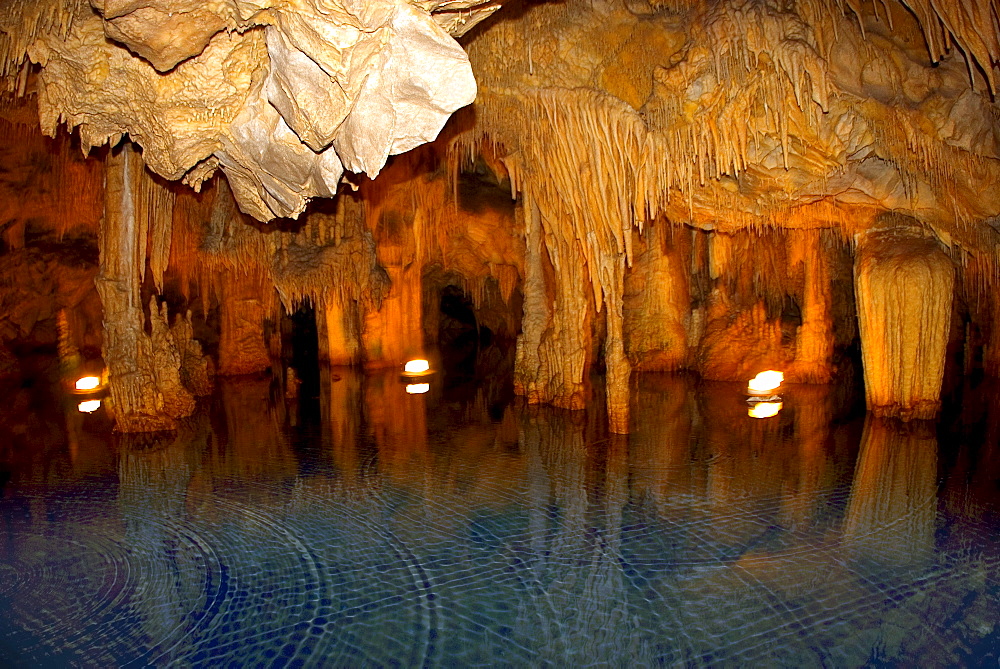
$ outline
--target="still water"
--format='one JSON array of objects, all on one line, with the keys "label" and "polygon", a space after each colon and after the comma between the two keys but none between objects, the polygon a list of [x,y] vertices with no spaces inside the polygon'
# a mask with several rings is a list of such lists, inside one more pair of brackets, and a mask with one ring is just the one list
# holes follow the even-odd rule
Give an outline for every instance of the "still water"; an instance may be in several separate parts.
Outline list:
[{"label": "still water", "polygon": [[1000,413],[993,388],[966,388],[950,417],[935,425],[905,425],[866,419],[855,394],[842,387],[790,387],[777,417],[751,419],[739,384],[704,383],[685,376],[641,375],[634,380],[631,436],[608,435],[600,406],[581,413],[523,406],[509,396],[509,380],[495,376],[479,383],[438,373],[426,394],[409,395],[399,377],[325,370],[294,397],[270,378],[220,381],[216,392],[175,436],[113,436],[104,408],[88,416],[44,381],[6,388],[0,437],[0,664],[7,666],[843,666],[997,666],[1000,638]]}]

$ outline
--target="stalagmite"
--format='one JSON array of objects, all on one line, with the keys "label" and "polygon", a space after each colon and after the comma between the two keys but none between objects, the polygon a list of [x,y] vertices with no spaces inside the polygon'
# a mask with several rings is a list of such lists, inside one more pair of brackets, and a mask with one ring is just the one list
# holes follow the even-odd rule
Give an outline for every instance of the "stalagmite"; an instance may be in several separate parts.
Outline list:
[{"label": "stalagmite", "polygon": [[855,278],[867,404],[877,416],[900,416],[904,420],[934,418],[940,406],[940,395],[952,309],[954,266],[935,238],[923,235],[919,227],[911,228],[896,227],[888,230],[871,232],[859,240],[855,270]]}]

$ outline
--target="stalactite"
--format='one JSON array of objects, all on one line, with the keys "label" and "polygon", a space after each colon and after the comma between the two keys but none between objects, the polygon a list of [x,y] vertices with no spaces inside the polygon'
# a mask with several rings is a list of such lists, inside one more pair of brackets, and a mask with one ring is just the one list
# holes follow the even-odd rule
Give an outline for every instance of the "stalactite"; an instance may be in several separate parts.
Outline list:
[{"label": "stalactite", "polygon": [[[0,80],[7,80],[21,71],[26,59],[29,45],[40,37],[52,34],[64,39],[70,30],[76,17],[81,10],[89,11],[88,3],[83,0],[8,0],[0,9]],[[18,92],[23,94],[23,86]]]},{"label": "stalactite", "polygon": [[149,267],[157,292],[163,293],[163,275],[169,262],[175,195],[168,185],[155,179],[152,174],[144,169],[142,178],[138,185],[141,192],[137,200],[136,218],[140,225],[147,225]]},{"label": "stalactite", "polygon": [[950,258],[943,253],[936,239],[923,236],[918,227],[908,231],[897,224],[896,228],[867,234],[859,243],[855,267],[855,278],[867,404],[876,415],[897,415],[904,419],[927,419],[935,416],[939,408],[948,334],[951,321],[954,280],[954,267]]},{"label": "stalactite", "polygon": [[991,91],[997,92],[998,77],[995,67],[1000,60],[1000,29],[997,22],[1000,15],[1000,3],[995,0],[982,0],[974,2],[959,0],[900,0],[917,15],[924,32],[931,58],[936,62],[944,58],[954,44],[962,50],[969,62],[970,78],[975,78],[974,69],[977,64],[985,75]]}]

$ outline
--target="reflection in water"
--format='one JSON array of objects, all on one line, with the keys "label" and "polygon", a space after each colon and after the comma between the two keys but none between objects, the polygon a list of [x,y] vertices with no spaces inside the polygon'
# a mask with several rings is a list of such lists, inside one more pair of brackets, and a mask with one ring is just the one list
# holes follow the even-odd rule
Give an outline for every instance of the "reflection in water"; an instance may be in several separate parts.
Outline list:
[{"label": "reflection in water", "polygon": [[[211,402],[172,435],[113,437],[101,412],[83,416],[70,401],[61,413],[45,414],[43,402],[14,395],[25,423],[4,422],[0,512],[0,660],[7,664],[285,665],[297,659],[338,666],[402,664],[831,665],[970,663],[990,656],[1000,635],[996,493],[997,466],[976,456],[996,452],[994,419],[976,418],[991,443],[940,457],[935,433],[927,426],[907,426],[855,416],[835,387],[786,388],[782,413],[766,421],[749,418],[740,384],[698,383],[684,376],[642,375],[634,395],[631,436],[609,435],[599,407],[582,413],[507,403],[501,382],[469,387],[434,377],[426,394],[410,394],[396,372],[364,376],[348,369],[325,369],[316,398],[289,392],[267,380],[222,381]],[[947,484],[938,504],[937,476],[943,467]]]},{"label": "reflection in water", "polygon": [[852,557],[888,567],[925,567],[933,557],[936,510],[937,441],[933,426],[919,421],[906,424],[869,416],[866,421],[843,532],[843,541]]}]

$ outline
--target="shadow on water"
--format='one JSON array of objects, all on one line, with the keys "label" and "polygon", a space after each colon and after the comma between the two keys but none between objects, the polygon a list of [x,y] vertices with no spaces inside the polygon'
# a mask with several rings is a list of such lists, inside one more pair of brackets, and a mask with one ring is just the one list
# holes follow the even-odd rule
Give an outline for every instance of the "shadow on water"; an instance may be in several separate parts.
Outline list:
[{"label": "shadow on water", "polygon": [[631,435],[610,435],[600,404],[578,413],[524,404],[510,395],[511,350],[459,341],[456,357],[444,354],[426,393],[412,394],[395,371],[369,374],[313,364],[290,393],[288,371],[269,377],[220,380],[217,390],[175,434],[114,435],[104,410],[82,415],[51,378],[6,389],[9,406],[0,428],[0,661],[14,666],[288,664],[297,660],[333,666],[470,664],[782,665],[995,664],[1000,624],[997,389],[987,384],[963,389],[961,405],[936,424],[904,424],[865,417],[852,385],[787,387],[777,416],[752,419],[739,384],[701,382],[684,375],[637,375],[633,394]]}]

